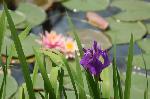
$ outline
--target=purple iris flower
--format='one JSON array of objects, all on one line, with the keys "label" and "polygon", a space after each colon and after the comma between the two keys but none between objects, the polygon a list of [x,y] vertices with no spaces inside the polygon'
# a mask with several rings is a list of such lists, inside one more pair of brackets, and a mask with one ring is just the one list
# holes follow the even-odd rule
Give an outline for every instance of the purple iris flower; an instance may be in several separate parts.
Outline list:
[{"label": "purple iris flower", "polygon": [[84,55],[81,60],[80,63],[82,66],[92,74],[95,76],[97,76],[101,73],[103,69],[107,67],[110,63],[107,52],[106,50],[103,50],[98,46],[96,41],[94,41],[93,46],[93,48],[89,49],[83,49],[84,53]]}]

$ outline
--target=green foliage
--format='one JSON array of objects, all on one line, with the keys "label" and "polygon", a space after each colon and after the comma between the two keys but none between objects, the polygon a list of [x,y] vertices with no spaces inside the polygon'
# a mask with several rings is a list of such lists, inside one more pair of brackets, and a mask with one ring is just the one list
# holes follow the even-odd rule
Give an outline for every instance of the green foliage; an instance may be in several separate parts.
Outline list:
[{"label": "green foliage", "polygon": [[[1,87],[1,91],[0,91],[1,95],[0,96],[2,97],[0,99],[3,99],[2,96],[4,94],[2,91],[2,90],[4,91],[4,88],[6,86],[6,93],[5,93],[5,99],[7,99],[10,98],[12,95],[15,94],[16,91],[17,91],[17,87],[18,87],[18,85],[14,78],[11,76],[10,75],[7,75],[7,77],[5,78],[7,82],[5,86],[5,80],[4,79],[5,76],[3,75],[2,74],[0,75],[0,86],[2,86],[3,85],[3,90],[2,87]],[[2,93],[1,92],[2,92]]]},{"label": "green foliage", "polygon": [[[18,11],[13,11],[9,10],[11,16],[15,25],[19,24],[25,21],[25,16],[22,12]],[[0,16],[2,14],[2,10],[0,10]]]},{"label": "green foliage", "polygon": [[130,37],[132,33],[134,37],[134,41],[141,39],[146,33],[146,29],[144,25],[140,22],[134,22],[130,23],[132,22],[127,22],[117,21],[111,18],[106,19],[108,20],[109,23],[110,21],[110,29],[106,31],[105,32],[111,37],[112,43],[115,42],[117,43],[115,44],[120,44],[129,43],[130,41]]},{"label": "green foliage", "polygon": [[72,21],[70,17],[67,13],[66,11],[69,27],[70,27],[70,28],[73,32],[73,36],[75,39],[76,40],[79,51],[81,58],[83,55],[83,54],[81,42],[77,34],[75,27],[72,22]]},{"label": "green foliage", "polygon": [[130,44],[129,48],[128,55],[127,67],[126,74],[125,87],[124,95],[124,99],[130,99],[130,94],[131,82],[132,68],[133,54],[133,48],[134,44],[133,41],[133,35],[131,35]]},{"label": "green foliage", "polygon": [[11,31],[12,37],[16,48],[19,59],[22,66],[22,69],[24,76],[27,87],[28,93],[30,97],[30,98],[35,99],[35,95],[34,95],[32,82],[30,76],[28,65],[26,61],[26,59],[23,51],[22,48],[19,38],[16,33],[16,30],[12,19],[10,15],[7,7],[5,3],[4,5],[4,9],[7,17],[7,22],[8,20],[9,27]]},{"label": "green foliage", "polygon": [[68,8],[72,10],[76,9],[78,11],[95,11],[102,10],[106,9],[109,4],[109,0],[97,0],[93,2],[94,1],[88,0],[69,0],[62,2],[63,5]]},{"label": "green foliage", "polygon": [[18,8],[17,10],[23,13],[26,17],[26,19],[24,23],[18,25],[18,26],[21,25],[25,25],[23,24],[29,25],[33,27],[34,26],[36,26],[42,23],[46,18],[46,12],[45,14],[44,10],[37,6],[29,3],[21,3]]},{"label": "green foliage", "polygon": [[[134,98],[139,99],[143,98],[143,96],[147,99],[150,95],[149,86],[144,87],[150,80],[147,75],[145,79],[142,75],[132,75],[132,64],[142,65],[146,70],[150,68],[144,65],[149,64],[149,47],[146,45],[150,42],[147,38],[142,41],[138,41],[138,44],[142,49],[145,53],[144,55],[133,58],[133,42],[141,38],[146,32],[144,25],[140,22],[131,22],[133,23],[125,22],[118,22],[112,19],[108,19],[110,22],[110,29],[105,32],[112,38],[113,44],[116,41],[117,44],[128,43],[129,41],[129,37],[131,36],[129,49],[128,56],[126,75],[122,77],[117,67],[116,62],[116,49],[115,47],[113,60],[112,65],[113,63],[113,92],[111,87],[111,83],[110,83],[112,75],[109,77],[111,71],[110,68],[106,68],[101,74],[102,82],[99,81],[99,77],[95,77],[85,70],[83,72],[79,62],[81,58],[76,54],[75,61],[70,61],[65,58],[61,53],[55,50],[39,50],[40,47],[35,41],[38,37],[32,34],[28,34],[31,28],[30,25],[33,26],[37,25],[44,21],[45,17],[45,13],[36,7],[29,4],[21,4],[18,10],[24,13],[25,16],[27,16],[26,23],[20,24],[20,22],[13,23],[16,19],[10,17],[15,15],[11,14],[16,12],[8,11],[6,4],[4,7],[5,11],[1,14],[0,21],[0,51],[3,47],[2,54],[8,55],[7,62],[6,66],[3,65],[4,75],[0,75],[0,98],[9,98],[13,96],[18,99],[23,99],[27,98],[36,99],[34,98],[41,99],[47,99],[49,98],[54,99],[58,99],[62,98],[62,93],[65,99],[75,98],[78,99],[88,99],[90,98],[95,99],[108,98],[112,97],[115,99],[127,99]],[[18,85],[12,77],[6,75],[7,66],[9,65],[13,56],[18,57],[20,61],[22,67],[25,83],[21,86],[16,94],[15,93],[17,90]],[[71,18],[67,15],[69,25],[71,30],[73,31],[73,35],[77,43],[79,50],[80,55],[82,58],[83,54],[81,42],[83,43],[82,38],[80,42],[79,37],[83,37],[79,34],[78,34],[72,22]],[[30,75],[28,65],[26,61],[26,57],[30,56],[35,54],[35,58],[36,64],[35,62],[34,70],[32,75]],[[77,5],[79,6],[77,10],[81,10],[84,11],[92,8],[86,8],[87,5],[89,7],[95,3],[88,0],[81,0],[81,5]],[[16,24],[24,25],[29,24],[29,26],[22,32],[18,36],[15,27]],[[11,33],[12,39],[9,39],[10,35],[6,34],[6,36],[4,36],[6,26],[5,21],[5,13],[7,18],[8,23]],[[71,8],[72,10],[76,5],[76,1],[65,1],[62,3],[69,8],[68,3],[74,2],[75,4]],[[135,10],[135,8],[130,7],[126,7],[126,5],[122,5],[122,9],[128,10]],[[100,36],[105,39],[109,47],[106,47],[106,49],[110,47],[111,43],[107,40],[108,38],[103,35]],[[124,21],[135,21],[129,18],[125,19],[123,18]],[[96,39],[97,35],[95,37],[91,34],[87,34]],[[101,8],[105,8],[107,4],[104,4]],[[95,10],[100,9],[95,7],[91,10]],[[141,19],[145,19],[145,16],[140,16]],[[28,14],[29,10],[35,10]],[[38,10],[41,11],[39,16]],[[106,1],[99,1],[105,3],[106,3]],[[17,20],[21,21],[24,19],[19,19]],[[114,92],[114,96],[110,95]],[[133,36],[136,38],[133,40]],[[8,53],[6,53],[8,47]],[[139,17],[134,19],[137,20]],[[81,6],[83,4],[86,6]],[[124,88],[124,93],[122,92]],[[37,71],[40,70],[40,73]],[[34,20],[38,20],[38,22]],[[132,37],[131,33],[133,33]],[[122,84],[125,83],[125,85]]]},{"label": "green foliage", "polygon": [[[35,41],[39,39],[39,37],[31,33],[32,34],[27,35],[29,31],[30,27],[28,27],[21,33],[20,33],[19,37],[22,47],[24,53],[26,58],[34,55],[34,53],[32,47],[40,48],[40,44],[39,44]],[[3,47],[2,52],[3,55],[5,55],[6,46],[7,46],[8,50],[9,48],[10,50],[13,43],[13,40],[7,37],[4,37],[4,42],[2,46]],[[18,58],[17,52],[15,48],[14,51],[12,54],[12,56]]]},{"label": "green foliage", "polygon": [[[144,69],[145,68],[143,59],[141,55],[142,54],[138,55],[134,55],[133,60],[133,65],[137,67],[143,68]],[[150,58],[150,54],[143,54],[143,55],[145,62],[146,66],[147,64],[147,70],[150,70],[150,64],[149,66],[150,62],[149,60]]]},{"label": "green foliage", "polygon": [[[79,36],[82,44],[83,46],[84,44],[84,48],[90,48],[93,43],[93,37],[94,39],[94,40],[98,42],[101,46],[103,49],[108,49],[112,47],[112,46],[111,42],[109,38],[105,33],[98,31],[97,31],[93,29],[80,29],[76,31],[76,32],[78,36],[78,38]],[[72,36],[74,36],[70,34],[72,33],[68,33]]]},{"label": "green foliage", "polygon": [[34,49],[35,55],[36,60],[38,65],[39,65],[39,68],[41,72],[44,82],[46,90],[50,95],[49,97],[53,99],[56,99],[56,93],[55,95],[54,90],[48,76],[45,68],[43,63],[41,54],[39,52],[38,53],[36,49]]},{"label": "green foliage", "polygon": [[5,18],[5,14],[4,10],[0,18],[0,54],[1,52],[3,42],[4,34],[6,26],[4,25],[6,25]]},{"label": "green foliage", "polygon": [[148,2],[147,2],[140,0],[135,0],[137,1],[131,0],[116,0],[112,2],[111,6],[113,6],[117,7],[121,9],[121,12],[113,16],[116,17],[114,18],[124,21],[134,21],[145,20],[150,18],[150,12],[149,14],[150,7],[150,3]]},{"label": "green foliage", "polygon": [[150,53],[150,46],[148,46],[150,43],[150,39],[149,38],[145,38],[145,39],[138,41],[137,43],[140,48],[141,49],[146,53]]}]

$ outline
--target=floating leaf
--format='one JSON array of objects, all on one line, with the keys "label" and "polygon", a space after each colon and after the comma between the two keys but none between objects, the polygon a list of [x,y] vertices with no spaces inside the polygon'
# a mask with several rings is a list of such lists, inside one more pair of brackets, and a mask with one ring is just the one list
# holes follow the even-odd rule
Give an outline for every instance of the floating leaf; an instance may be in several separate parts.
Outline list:
[{"label": "floating leaf", "polygon": [[[25,16],[22,12],[18,11],[10,11],[11,16],[15,25],[22,23],[24,20],[25,22]],[[2,13],[2,10],[0,10],[0,17]]]},{"label": "floating leaf", "polygon": [[[142,56],[142,55],[135,55],[133,58],[133,65],[137,67],[141,67],[141,68],[145,69],[144,62]],[[150,57],[150,54],[144,54],[143,56],[146,64],[147,69],[150,70],[150,59],[149,61]]]},{"label": "floating leaf", "polygon": [[114,18],[124,21],[133,21],[142,20],[149,19],[150,17],[150,12],[149,14],[150,8],[150,3],[148,2],[135,0],[137,1],[133,0],[128,1],[130,0],[117,0],[111,3],[113,4],[110,5],[120,8],[122,11],[113,17],[116,17]]},{"label": "floating leaf", "polygon": [[45,14],[44,10],[37,6],[29,3],[20,3],[20,4],[17,10],[25,14],[26,16],[26,21],[27,23],[25,24],[28,24],[32,26],[35,26],[41,24],[46,18],[46,12]]},{"label": "floating leaf", "polygon": [[93,11],[102,10],[106,9],[109,4],[109,0],[94,0],[96,1],[90,0],[68,0],[62,3],[65,7],[66,7],[72,10],[76,9],[78,11]]},{"label": "floating leaf", "polygon": [[[22,41],[21,41],[23,49],[24,52],[26,57],[28,57],[34,55],[33,49],[33,45],[35,47],[40,47],[40,46],[36,41],[38,38],[39,40],[39,37],[33,34],[31,34],[27,37]],[[11,48],[11,45],[13,42],[10,38],[6,37],[4,37],[4,41],[3,45],[2,54],[5,55],[6,51],[6,47],[7,45],[7,49]],[[16,50],[13,54],[13,57],[18,57],[17,52],[16,54]]]},{"label": "floating leaf", "polygon": [[[15,79],[8,75],[7,77],[6,90],[6,97],[4,98],[9,99],[9,97],[11,97],[17,90],[17,86],[18,88],[17,81],[16,83]],[[4,74],[3,76],[1,73],[0,78],[0,86],[1,86],[3,79]]]},{"label": "floating leaf", "polygon": [[113,43],[115,42],[116,44],[120,44],[129,43],[131,35],[132,34],[133,34],[134,40],[135,41],[141,39],[146,33],[146,29],[144,25],[140,22],[131,22],[133,23],[129,22],[120,22],[120,21],[118,22],[114,20],[111,18],[108,19],[108,20],[110,24],[110,29],[107,31],[106,32],[111,38]]},{"label": "floating leaf", "polygon": [[77,33],[80,38],[81,42],[85,48],[90,48],[93,42],[93,37],[95,41],[96,40],[100,45],[103,49],[107,49],[111,47],[112,45],[108,37],[109,36],[107,36],[103,33],[102,32],[90,29],[87,29],[83,30],[78,30]]},{"label": "floating leaf", "polygon": [[[146,86],[146,78],[144,74],[139,75],[141,74],[132,74],[132,78],[131,83],[132,84],[131,89],[131,99],[143,99],[144,95],[144,91]],[[148,90],[148,95],[150,98],[150,87]],[[148,77],[148,81],[150,82],[150,77]]]},{"label": "floating leaf", "polygon": [[146,24],[146,29],[147,27],[148,34],[150,34],[150,24]]},{"label": "floating leaf", "polygon": [[26,0],[26,2],[32,3],[37,5],[41,7],[45,10],[46,10],[50,7],[51,7],[54,1],[55,0]]},{"label": "floating leaf", "polygon": [[[42,77],[41,74],[38,74],[36,77],[36,81],[34,85],[34,90],[38,90],[36,91],[40,90],[38,91],[44,90],[44,82]],[[31,77],[33,76],[32,74]]]},{"label": "floating leaf", "polygon": [[146,53],[150,53],[150,48],[149,43],[150,45],[150,39],[148,38],[146,38],[137,42],[138,46]]}]

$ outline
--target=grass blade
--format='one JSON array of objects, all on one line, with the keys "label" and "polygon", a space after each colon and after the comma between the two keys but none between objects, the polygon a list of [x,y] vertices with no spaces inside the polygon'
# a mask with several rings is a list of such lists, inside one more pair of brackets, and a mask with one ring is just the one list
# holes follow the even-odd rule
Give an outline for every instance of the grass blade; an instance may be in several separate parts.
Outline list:
[{"label": "grass blade", "polygon": [[25,30],[20,33],[19,36],[20,41],[24,40],[27,36],[29,33],[31,29],[32,28],[28,26]]},{"label": "grass blade", "polygon": [[25,95],[24,88],[22,90],[22,99],[25,99]]},{"label": "grass blade", "polygon": [[38,73],[39,67],[36,61],[35,63],[33,73],[32,79],[33,85],[34,86],[36,82],[36,80]]},{"label": "grass blade", "polygon": [[87,71],[85,71],[86,78],[89,90],[90,94],[93,98],[94,99],[100,99],[100,90],[98,86],[97,87],[97,82],[95,82],[91,74]]},{"label": "grass blade", "polygon": [[142,55],[141,55],[144,63],[145,69],[146,74],[145,72],[146,76],[145,74],[146,77],[146,87],[144,93],[144,99],[148,99],[148,86],[149,88],[148,76],[146,63],[144,58],[142,50],[141,51]]},{"label": "grass blade", "polygon": [[119,99],[118,92],[119,89],[118,88],[117,76],[117,72],[116,67],[117,67],[116,62],[116,45],[114,43],[114,55],[112,64],[113,66],[113,85],[114,95],[114,99]]},{"label": "grass blade", "polygon": [[116,67],[117,73],[117,77],[118,83],[119,95],[120,99],[123,99],[123,94],[122,87],[121,83],[120,76],[118,69]]},{"label": "grass blade", "polygon": [[76,32],[75,26],[73,25],[72,21],[67,12],[66,13],[67,17],[70,28],[73,32],[74,37],[77,43],[80,54],[81,58],[83,56],[83,52],[81,42]]},{"label": "grass blade", "polygon": [[108,67],[104,69],[100,75],[100,76],[102,80],[101,87],[102,87],[101,90],[102,88],[102,93],[101,97],[106,98],[110,98],[110,91],[111,93],[110,88],[110,67]]},{"label": "grass blade", "polygon": [[4,34],[6,26],[5,23],[6,25],[5,17],[5,13],[4,10],[0,18],[0,55],[1,53],[2,46],[4,35]]},{"label": "grass blade", "polygon": [[71,82],[73,86],[75,92],[76,98],[77,99],[78,99],[78,94],[77,89],[75,83],[75,77],[76,79],[75,75],[75,71],[74,73],[73,69],[71,69],[69,65],[67,60],[66,59],[63,55],[61,55],[62,61],[63,59],[64,65],[65,65],[68,72],[69,76],[71,80]]},{"label": "grass blade", "polygon": [[126,74],[125,87],[124,95],[124,99],[130,99],[130,94],[131,82],[132,68],[133,54],[133,48],[134,44],[133,41],[133,35],[131,35],[130,44],[129,48],[128,55],[127,67]]},{"label": "grass blade", "polygon": [[56,99],[56,96],[54,92],[54,89],[53,89],[47,74],[46,71],[45,66],[44,66],[41,58],[41,54],[39,52],[38,53],[36,49],[32,49],[34,50],[36,60],[39,66],[40,71],[42,75],[44,81],[45,87],[48,93],[49,91],[50,95],[49,97],[52,99]]},{"label": "grass blade", "polygon": [[5,76],[4,76],[2,84],[0,90],[0,99],[2,99],[4,86],[5,84],[5,78],[6,80]]},{"label": "grass blade", "polygon": [[39,93],[42,99],[45,99],[44,95],[40,92]]},{"label": "grass blade", "polygon": [[63,87],[63,83],[64,71],[61,67],[58,73],[58,78],[59,76],[58,80],[59,84],[59,88],[57,96],[57,99],[60,99],[61,95],[62,97]]},{"label": "grass blade", "polygon": [[77,79],[77,84],[79,92],[79,99],[87,99],[86,94],[84,90],[84,86],[82,72],[81,67],[79,63],[80,63],[76,52],[75,58],[76,64],[76,73],[77,77],[76,81]]},{"label": "grass blade", "polygon": [[28,92],[30,99],[35,99],[35,95],[33,89],[32,81],[30,75],[28,64],[27,64],[25,56],[23,51],[22,48],[19,38],[17,35],[17,33],[15,27],[15,26],[9,12],[7,7],[5,3],[4,2],[4,7],[7,18],[8,23],[9,25],[9,27],[11,31],[12,38],[14,42],[15,46],[18,56],[19,59],[22,67],[22,72],[23,70],[24,77],[26,84]]},{"label": "grass blade", "polygon": [[69,67],[69,64],[65,57],[59,52],[55,50],[47,50],[49,51],[44,51],[43,53],[48,56],[51,57],[52,53],[54,53],[60,56],[61,61],[62,59],[63,64],[66,68],[68,72],[69,76],[71,80],[71,82],[75,91],[76,98],[78,98],[78,94],[77,89],[75,84],[75,80],[76,76],[75,72],[71,67],[70,65]]},{"label": "grass blade", "polygon": [[58,85],[57,80],[58,75],[59,67],[52,67],[50,74],[50,81],[52,86],[54,90],[55,95],[56,94],[58,86],[57,83]]}]

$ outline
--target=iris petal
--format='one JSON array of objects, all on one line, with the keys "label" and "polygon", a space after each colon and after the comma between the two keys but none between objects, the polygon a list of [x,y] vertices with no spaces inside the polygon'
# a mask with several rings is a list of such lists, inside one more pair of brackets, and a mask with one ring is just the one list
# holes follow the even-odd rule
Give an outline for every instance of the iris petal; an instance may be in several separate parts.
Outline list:
[{"label": "iris petal", "polygon": [[[93,48],[89,49],[84,49],[84,55],[81,60],[80,63],[83,67],[84,68],[90,72],[92,74],[97,76],[98,75],[102,72],[103,69],[107,67],[110,63],[108,56],[107,51],[104,50],[104,51],[100,49],[100,47],[98,46],[96,41],[94,41],[93,46]],[[99,59],[100,56],[103,57],[104,62],[101,62]]]}]

